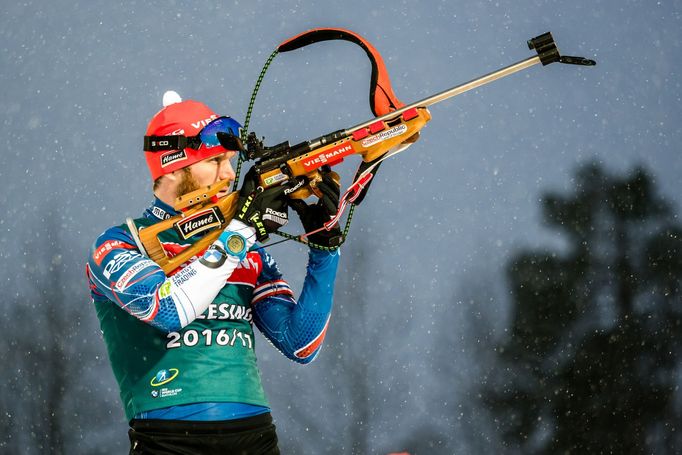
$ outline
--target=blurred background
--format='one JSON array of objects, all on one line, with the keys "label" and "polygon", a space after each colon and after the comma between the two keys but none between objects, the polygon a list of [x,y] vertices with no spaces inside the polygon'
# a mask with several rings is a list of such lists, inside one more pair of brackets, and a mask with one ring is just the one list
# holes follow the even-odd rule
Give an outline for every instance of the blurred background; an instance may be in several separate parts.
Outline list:
[{"label": "blurred background", "polygon": [[[384,163],[367,198],[358,209],[340,263],[334,312],[325,347],[311,366],[292,364],[259,337],[257,352],[284,453],[382,454],[391,453],[681,453],[681,318],[682,244],[680,158],[682,5],[678,1],[519,1],[233,2],[56,0],[5,3],[0,14],[0,139],[4,164],[0,168],[0,281],[2,288],[0,355],[0,453],[127,454],[127,427],[83,270],[89,246],[104,229],[139,215],[152,200],[151,183],[142,154],[142,136],[167,89],[243,121],[260,67],[279,42],[313,27],[344,27],[365,36],[383,55],[398,98],[408,103],[531,56],[525,40],[551,30],[562,53],[596,59],[597,67],[537,66],[430,108],[433,118],[411,149]],[[301,141],[372,118],[367,103],[370,65],[361,49],[347,42],[325,42],[276,57],[263,83],[249,127],[270,144]],[[288,242],[269,248],[294,289],[301,290],[307,255],[304,245]],[[359,160],[351,158],[339,168],[347,186]],[[287,230],[301,232],[294,221]]]}]

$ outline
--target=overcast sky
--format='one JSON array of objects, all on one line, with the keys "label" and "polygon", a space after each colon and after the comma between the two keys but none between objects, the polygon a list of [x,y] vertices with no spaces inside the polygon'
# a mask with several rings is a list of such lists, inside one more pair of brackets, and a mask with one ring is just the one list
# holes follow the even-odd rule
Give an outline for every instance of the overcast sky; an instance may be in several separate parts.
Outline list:
[{"label": "overcast sky", "polygon": [[[525,40],[551,30],[562,53],[596,59],[597,67],[538,66],[430,108],[433,117],[415,146],[384,164],[365,203],[359,209],[348,242],[361,242],[372,266],[372,289],[366,299],[384,306],[407,292],[414,307],[424,309],[455,295],[473,280],[492,281],[501,297],[506,291],[498,273],[511,253],[523,246],[561,245],[561,240],[542,226],[537,202],[543,191],[571,191],[575,166],[593,159],[620,173],[642,164],[652,173],[662,194],[681,208],[681,73],[682,7],[679,1],[390,1],[299,2],[59,1],[5,2],[0,15],[0,140],[4,162],[0,169],[0,248],[3,294],[20,292],[32,283],[18,271],[34,259],[22,254],[26,244],[45,238],[46,208],[50,206],[53,248],[40,259],[62,265],[69,279],[82,281],[82,293],[72,297],[92,324],[96,324],[83,275],[86,250],[102,230],[142,211],[151,200],[151,185],[141,149],[146,123],[161,106],[162,93],[170,89],[242,121],[260,68],[278,43],[309,28],[329,26],[348,28],[366,37],[383,55],[397,95],[406,104],[533,55]],[[265,78],[250,127],[272,144],[287,140],[294,143],[370,119],[367,96],[370,67],[362,50],[346,42],[328,42],[277,56]],[[286,243],[270,250],[295,286],[300,286],[304,274],[305,248]],[[264,377],[289,366],[261,345]],[[274,407],[286,407],[291,396],[267,382]],[[442,309],[410,316],[417,327],[427,327]],[[347,185],[358,161],[349,158],[341,169]],[[349,257],[342,260],[342,272],[348,274]],[[427,399],[439,400],[436,386]]]}]

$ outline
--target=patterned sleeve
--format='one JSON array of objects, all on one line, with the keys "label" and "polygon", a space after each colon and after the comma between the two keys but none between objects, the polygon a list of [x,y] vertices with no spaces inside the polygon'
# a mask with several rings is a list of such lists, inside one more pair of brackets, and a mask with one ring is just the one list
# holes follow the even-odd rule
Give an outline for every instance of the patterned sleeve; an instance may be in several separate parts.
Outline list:
[{"label": "patterned sleeve", "polygon": [[167,277],[157,264],[141,254],[130,234],[121,227],[114,227],[104,232],[93,244],[85,270],[90,283],[91,297],[96,301],[109,300],[140,320],[166,332],[177,331],[186,326],[203,313],[223,287],[226,280],[240,263],[237,257],[228,255],[219,263],[206,261],[201,257]]},{"label": "patterned sleeve", "polygon": [[280,272],[275,262],[269,254],[261,249],[260,252],[263,268],[254,290],[252,304],[255,324],[268,340],[287,357],[299,363],[308,363],[315,358],[321,347],[329,323],[333,300],[334,282],[338,265],[339,251],[333,253],[311,249],[303,289],[298,300],[294,299],[292,291]]}]

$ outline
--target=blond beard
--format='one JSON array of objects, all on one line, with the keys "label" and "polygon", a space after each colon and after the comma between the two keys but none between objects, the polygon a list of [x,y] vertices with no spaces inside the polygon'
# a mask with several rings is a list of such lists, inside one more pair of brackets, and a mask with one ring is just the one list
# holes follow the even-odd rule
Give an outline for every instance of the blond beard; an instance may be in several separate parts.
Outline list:
[{"label": "blond beard", "polygon": [[201,188],[198,183],[193,177],[189,168],[183,168],[182,179],[179,183],[176,190],[176,198]]}]

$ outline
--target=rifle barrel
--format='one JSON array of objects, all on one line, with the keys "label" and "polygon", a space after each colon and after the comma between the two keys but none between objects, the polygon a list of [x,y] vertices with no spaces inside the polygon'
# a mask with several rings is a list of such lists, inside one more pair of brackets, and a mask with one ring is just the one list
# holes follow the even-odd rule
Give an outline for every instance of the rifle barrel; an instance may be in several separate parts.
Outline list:
[{"label": "rifle barrel", "polygon": [[412,108],[423,108],[435,104],[444,100],[461,94],[494,81],[510,75],[535,65],[541,62],[540,57],[536,55],[472,80],[443,91],[408,105],[384,115],[367,121],[345,130],[345,136],[349,136],[355,131],[366,127],[376,122],[391,119]]}]

